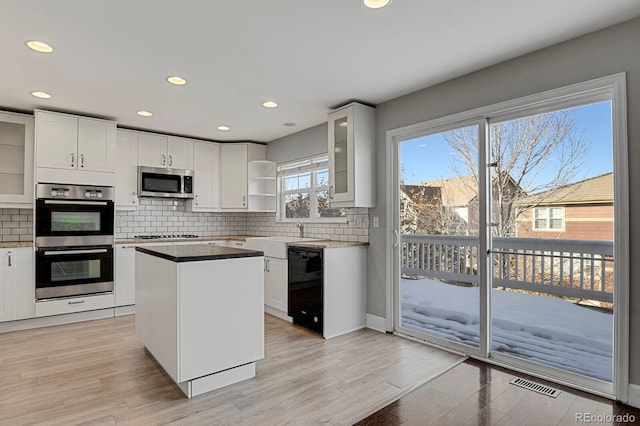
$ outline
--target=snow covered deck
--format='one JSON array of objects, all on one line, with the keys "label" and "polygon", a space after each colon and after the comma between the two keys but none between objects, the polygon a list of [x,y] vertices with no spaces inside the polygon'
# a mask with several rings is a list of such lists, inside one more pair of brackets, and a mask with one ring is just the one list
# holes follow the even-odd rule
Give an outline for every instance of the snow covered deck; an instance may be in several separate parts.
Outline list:
[{"label": "snow covered deck", "polygon": [[[608,381],[612,379],[613,316],[609,311],[580,306],[568,300],[588,299],[606,308],[612,308],[614,267],[613,241],[605,241],[500,237],[493,237],[490,262],[493,286],[492,299],[492,350],[510,354],[543,364]],[[420,279],[401,279],[402,313],[401,320],[402,326],[421,332],[479,347],[479,277],[478,270],[479,236],[433,235],[403,235],[401,239],[401,270],[403,277]],[[505,291],[504,288],[524,290],[524,292]],[[445,283],[465,283],[459,285]]]},{"label": "snow covered deck", "polygon": [[[612,381],[613,327],[613,314],[582,306],[558,298],[504,291],[494,289],[492,295],[492,350],[514,355],[534,362],[560,368],[580,374],[608,381]],[[448,284],[428,279],[402,279],[400,291],[402,300],[401,315],[401,325],[412,330],[478,347],[479,343],[479,287],[468,287]]]}]

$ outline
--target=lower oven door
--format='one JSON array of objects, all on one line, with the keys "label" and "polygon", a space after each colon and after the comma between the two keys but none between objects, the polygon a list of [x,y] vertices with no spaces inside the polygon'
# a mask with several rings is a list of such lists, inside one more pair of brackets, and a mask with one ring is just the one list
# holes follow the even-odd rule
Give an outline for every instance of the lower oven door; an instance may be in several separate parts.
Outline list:
[{"label": "lower oven door", "polygon": [[113,280],[113,246],[93,246],[86,247],[39,248],[36,252],[36,300],[112,292],[114,287]]}]

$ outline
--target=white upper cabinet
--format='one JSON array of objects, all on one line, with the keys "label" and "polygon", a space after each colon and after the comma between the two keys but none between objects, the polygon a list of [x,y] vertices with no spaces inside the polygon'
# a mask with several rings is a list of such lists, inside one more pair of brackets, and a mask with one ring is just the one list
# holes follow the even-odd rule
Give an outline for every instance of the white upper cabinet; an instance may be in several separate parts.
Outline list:
[{"label": "white upper cabinet", "polygon": [[266,146],[250,143],[240,143],[238,144],[223,144],[221,147],[221,209],[229,211],[247,211],[248,207],[248,162],[266,159]]},{"label": "white upper cabinet", "polygon": [[0,207],[30,207],[33,203],[33,171],[34,123],[34,118],[26,115],[0,112]]},{"label": "white upper cabinet", "polygon": [[40,168],[46,168],[115,173],[116,157],[116,122],[36,110],[35,115],[36,137],[36,165]]},{"label": "white upper cabinet", "polygon": [[265,212],[276,212],[276,163],[271,161],[263,160],[256,160],[248,162],[248,211]]},{"label": "white upper cabinet", "polygon": [[167,167],[167,143],[168,137],[164,135],[145,133],[138,133],[138,165],[154,167]]},{"label": "white upper cabinet", "polygon": [[194,168],[194,141],[186,138],[168,137],[167,156],[167,167],[179,169],[188,169],[190,170]]},{"label": "white upper cabinet", "polygon": [[193,145],[194,141],[186,138],[169,137],[164,135],[139,132],[138,149],[138,165],[163,168],[188,169],[193,169]]},{"label": "white upper cabinet", "polygon": [[192,211],[219,211],[220,205],[220,145],[212,142],[203,142],[195,141],[193,145],[194,194],[193,200],[187,200],[187,207]]},{"label": "white upper cabinet", "polygon": [[117,130],[117,155],[116,174],[115,197],[115,208],[118,210],[134,210],[138,207],[137,184],[138,145],[138,133],[133,131],[123,130]]},{"label": "white upper cabinet", "polygon": [[37,145],[36,162],[38,167],[45,167],[65,169],[77,169],[78,121],[78,117],[40,111],[36,111],[36,131]]},{"label": "white upper cabinet", "polygon": [[221,207],[224,209],[246,209],[247,205],[247,169],[248,165],[247,154],[248,149],[246,144],[226,144],[221,146]]},{"label": "white upper cabinet", "polygon": [[328,134],[329,176],[330,183],[329,193],[331,207],[375,207],[375,176],[374,171],[375,163],[375,109],[358,103],[352,103],[330,113],[328,119]]},{"label": "white upper cabinet", "polygon": [[103,172],[115,172],[116,168],[116,127],[115,123],[99,120],[80,118],[78,120],[78,170],[85,170]]}]

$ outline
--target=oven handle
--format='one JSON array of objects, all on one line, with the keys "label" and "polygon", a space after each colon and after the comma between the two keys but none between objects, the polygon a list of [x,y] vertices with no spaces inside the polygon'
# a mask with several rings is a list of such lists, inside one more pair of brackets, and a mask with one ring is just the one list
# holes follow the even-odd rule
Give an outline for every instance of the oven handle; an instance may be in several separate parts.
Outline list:
[{"label": "oven handle", "polygon": [[44,254],[45,256],[54,255],[78,254],[85,254],[106,253],[108,249],[92,249],[90,250],[65,250],[59,251],[61,250],[51,251],[45,251]]},{"label": "oven handle", "polygon": [[77,205],[107,205],[107,202],[103,201],[74,201],[52,200],[45,200],[44,203],[47,204],[56,204]]}]

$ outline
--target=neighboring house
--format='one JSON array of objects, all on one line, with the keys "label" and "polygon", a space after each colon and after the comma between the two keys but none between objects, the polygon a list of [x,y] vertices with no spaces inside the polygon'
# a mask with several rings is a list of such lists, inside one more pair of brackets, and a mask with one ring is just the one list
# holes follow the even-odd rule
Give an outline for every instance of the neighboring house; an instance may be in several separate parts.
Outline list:
[{"label": "neighboring house", "polygon": [[400,206],[401,210],[401,232],[405,234],[439,234],[442,228],[441,224],[442,220],[442,208],[441,193],[439,188],[417,185],[401,185],[400,196],[401,202]]},{"label": "neighboring house", "polygon": [[469,227],[468,221],[469,203],[476,197],[476,193],[473,189],[474,181],[472,176],[467,176],[410,185],[401,184],[401,225],[403,233],[422,234],[467,234]]},{"label": "neighboring house", "polygon": [[427,187],[438,188],[441,194],[442,216],[442,234],[449,234],[462,235],[476,232],[470,231],[469,220],[469,212],[471,201],[477,198],[477,185],[474,176],[464,176],[425,182],[420,185]]},{"label": "neighboring house", "polygon": [[[478,185],[475,176],[462,176],[446,179],[436,180],[414,185],[403,185],[403,187],[410,188],[415,193],[417,188],[427,188],[440,190],[441,220],[440,232],[429,232],[432,233],[458,235],[478,235]],[[523,192],[511,178],[507,175],[502,193],[502,201],[501,210],[498,210],[498,203],[494,202],[493,211],[500,212],[499,216],[505,223],[500,230],[500,235],[513,235],[515,231],[514,221],[515,213],[512,208],[512,200]],[[493,199],[498,200],[497,175],[493,175]],[[415,197],[410,192],[406,193],[415,201]]]},{"label": "neighboring house", "polygon": [[551,238],[597,240],[613,240],[614,209],[613,204],[613,172],[579,181],[559,188],[530,196],[518,201],[520,213],[517,218],[517,237]]}]

